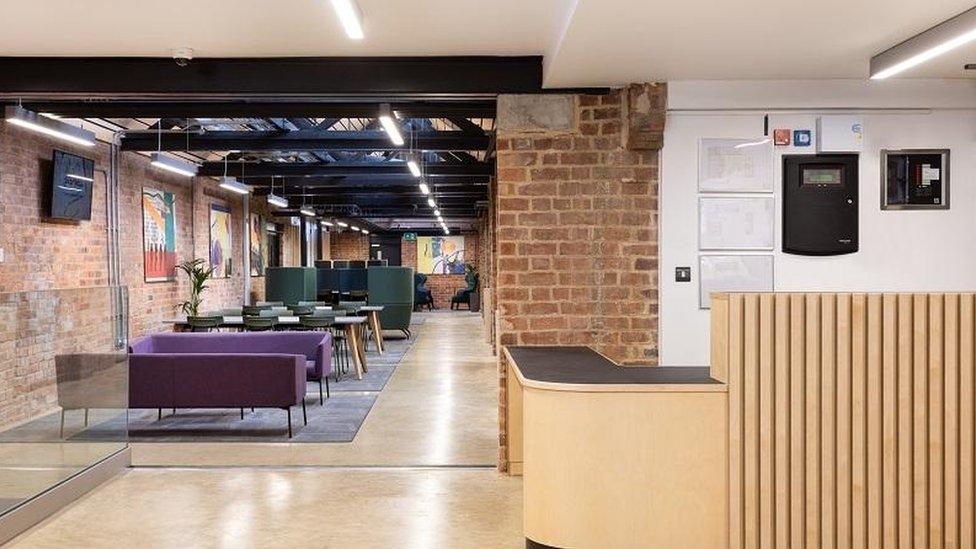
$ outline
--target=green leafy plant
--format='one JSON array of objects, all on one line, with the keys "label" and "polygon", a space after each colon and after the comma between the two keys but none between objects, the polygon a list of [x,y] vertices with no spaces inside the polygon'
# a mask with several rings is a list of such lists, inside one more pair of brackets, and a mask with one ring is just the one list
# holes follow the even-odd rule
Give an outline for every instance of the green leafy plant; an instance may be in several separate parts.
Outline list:
[{"label": "green leafy plant", "polygon": [[189,317],[198,317],[199,307],[202,301],[202,292],[207,288],[206,284],[213,274],[214,269],[212,266],[208,267],[203,259],[195,259],[182,262],[175,267],[186,274],[191,284],[189,300],[179,303],[176,307]]}]

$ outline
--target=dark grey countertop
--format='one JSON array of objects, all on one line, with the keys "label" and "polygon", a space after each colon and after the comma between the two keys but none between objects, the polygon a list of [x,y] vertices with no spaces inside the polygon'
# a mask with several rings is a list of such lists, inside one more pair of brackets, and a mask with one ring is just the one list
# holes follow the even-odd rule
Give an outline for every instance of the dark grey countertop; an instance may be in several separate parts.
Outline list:
[{"label": "dark grey countertop", "polygon": [[533,347],[511,346],[506,349],[517,364],[519,370],[526,379],[541,382],[575,384],[721,384],[721,382],[710,377],[709,367],[620,367],[588,347]]}]

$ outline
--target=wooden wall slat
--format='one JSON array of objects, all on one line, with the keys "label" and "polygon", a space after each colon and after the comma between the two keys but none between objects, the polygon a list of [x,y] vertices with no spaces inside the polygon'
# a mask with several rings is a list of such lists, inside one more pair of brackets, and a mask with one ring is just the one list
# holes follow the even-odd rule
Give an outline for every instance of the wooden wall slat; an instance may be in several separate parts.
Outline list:
[{"label": "wooden wall slat", "polygon": [[872,533],[870,547],[896,547],[899,533],[899,473],[898,418],[899,392],[898,375],[899,363],[898,359],[900,318],[898,296],[889,294],[883,296],[873,295],[872,302],[880,311],[880,319],[876,316],[879,312],[874,310],[869,313],[871,320],[871,340],[879,342],[881,348],[874,354],[869,375],[877,379],[872,382],[869,391],[877,391],[878,397],[872,397],[869,405],[873,435],[869,440],[869,451],[872,455],[869,468],[873,469],[871,486],[872,496]]},{"label": "wooden wall slat", "polygon": [[729,314],[730,324],[728,332],[729,359],[727,363],[728,367],[729,403],[729,420],[730,424],[729,441],[730,464],[729,471],[729,495],[730,499],[729,518],[730,535],[729,540],[730,547],[742,547],[744,543],[744,498],[743,475],[744,470],[743,439],[743,331],[744,325],[743,300],[741,295],[731,295],[729,301]]},{"label": "wooden wall slat", "polygon": [[742,483],[745,497],[744,514],[744,536],[746,549],[756,549],[759,544],[758,535],[760,531],[759,501],[761,493],[759,478],[760,459],[759,414],[760,389],[759,378],[759,337],[760,336],[758,294],[743,295],[744,318],[743,337],[744,341],[743,354],[743,456],[744,466]]},{"label": "wooden wall slat", "polygon": [[881,295],[872,293],[868,298],[868,365],[867,378],[868,406],[867,428],[868,470],[867,512],[868,518],[868,547],[881,547],[881,501],[882,497],[881,478],[882,469],[881,448],[881,408],[883,320],[881,309]]},{"label": "wooden wall slat", "polygon": [[836,381],[837,365],[836,354],[837,336],[836,295],[825,294],[820,297],[821,308],[820,353],[820,385],[819,389],[820,411],[820,477],[821,481],[820,500],[820,548],[831,549],[835,548],[836,522],[836,463],[837,459],[836,430],[836,400],[839,395]]},{"label": "wooden wall slat", "polygon": [[806,461],[806,498],[806,525],[805,538],[807,546],[811,548],[819,548],[821,543],[820,521],[821,477],[820,473],[821,425],[820,392],[821,379],[820,348],[821,325],[820,320],[820,294],[806,294],[805,298],[806,304],[806,353],[805,357],[806,379],[805,409]]},{"label": "wooden wall slat", "polygon": [[806,429],[805,411],[806,385],[805,360],[805,336],[806,300],[802,294],[792,294],[790,298],[790,378],[791,382],[790,423],[791,429],[790,433],[791,463],[790,489],[792,497],[790,502],[791,516],[791,548],[803,548],[805,543],[806,529],[806,438],[804,434]]},{"label": "wooden wall slat", "polygon": [[[880,488],[880,476],[877,470],[869,474],[868,465],[868,385],[870,356],[876,357],[878,352],[878,342],[869,348],[868,341],[868,297],[862,294],[858,294],[852,297],[851,310],[851,334],[852,356],[851,364],[852,386],[852,396],[851,411],[852,416],[851,465],[851,508],[851,546],[857,549],[867,549],[869,538],[868,500],[869,496],[869,478],[873,478],[875,485],[870,488]],[[874,517],[877,529],[875,536],[880,534],[880,517]],[[880,300],[872,300],[872,306],[880,306]],[[879,541],[880,537],[874,537],[875,546]],[[876,367],[875,374],[879,373],[881,369]],[[871,397],[877,401],[877,393]]]},{"label": "wooden wall slat", "polygon": [[724,320],[712,323],[718,347],[711,349],[726,364],[729,388],[730,547],[837,548],[976,548],[976,295],[947,294],[728,294]]},{"label": "wooden wall slat", "polygon": [[974,534],[974,520],[976,520],[976,485],[974,481],[974,460],[976,456],[974,424],[976,407],[976,345],[974,334],[976,327],[976,301],[973,294],[962,294],[960,298],[959,316],[960,334],[959,340],[960,370],[960,468],[959,499],[960,548],[976,547],[976,534]]},{"label": "wooden wall slat", "polygon": [[927,523],[928,535],[928,548],[933,549],[943,548],[944,536],[943,496],[944,466],[943,432],[944,418],[943,378],[944,374],[944,297],[939,294],[928,295],[928,343],[928,408],[925,412],[928,420],[927,442],[928,462],[927,466],[928,488],[928,519]]},{"label": "wooden wall slat", "polygon": [[775,547],[789,547],[791,542],[790,533],[791,488],[790,483],[791,462],[790,449],[791,400],[790,389],[790,320],[791,316],[790,297],[785,294],[775,294],[775,348],[774,365],[775,387],[775,483],[776,487],[775,522]]},{"label": "wooden wall slat", "polygon": [[898,548],[911,549],[913,542],[913,501],[912,497],[913,477],[912,461],[913,455],[913,392],[913,307],[912,296],[907,294],[898,294],[898,341],[897,354],[898,400],[896,408],[898,412],[898,476],[897,480],[898,488]]},{"label": "wooden wall slat", "polygon": [[944,377],[943,381],[945,422],[944,427],[945,474],[944,481],[944,546],[949,549],[959,549],[959,456],[959,311],[959,294],[946,294],[944,304]]},{"label": "wooden wall slat", "polygon": [[834,498],[834,507],[836,527],[835,544],[840,549],[850,549],[852,541],[851,533],[852,511],[852,471],[855,466],[852,454],[852,406],[853,398],[852,387],[851,294],[841,294],[836,297],[836,393],[834,397],[836,454],[831,465],[835,469],[836,483]]},{"label": "wooden wall slat", "polygon": [[775,396],[776,378],[773,366],[775,355],[775,343],[774,300],[772,294],[764,294],[759,297],[759,399],[759,416],[758,420],[759,436],[759,500],[760,527],[759,538],[760,548],[771,549],[775,547],[775,462],[775,429],[776,425],[775,406]]},{"label": "wooden wall slat", "polygon": [[928,478],[928,373],[929,366],[928,345],[928,296],[924,294],[916,294],[912,296],[914,321],[913,328],[913,458],[913,536],[915,547],[920,548],[926,547],[928,540],[928,495],[929,491]]}]

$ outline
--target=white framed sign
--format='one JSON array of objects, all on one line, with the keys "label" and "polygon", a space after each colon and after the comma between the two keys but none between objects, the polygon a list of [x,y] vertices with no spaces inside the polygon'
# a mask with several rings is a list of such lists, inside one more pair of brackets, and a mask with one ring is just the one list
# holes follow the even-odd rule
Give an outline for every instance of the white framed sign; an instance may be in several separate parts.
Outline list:
[{"label": "white framed sign", "polygon": [[774,249],[775,204],[772,196],[753,196],[735,197],[706,195],[699,198],[699,250],[770,250]]},{"label": "white framed sign", "polygon": [[699,263],[700,309],[710,309],[710,294],[716,292],[774,292],[774,268],[773,255],[767,254],[741,254],[739,255],[699,255]]},{"label": "white framed sign", "polygon": [[727,193],[769,193],[773,192],[773,140],[767,136],[749,139],[701,138],[699,144],[699,192],[706,193],[714,192]]}]

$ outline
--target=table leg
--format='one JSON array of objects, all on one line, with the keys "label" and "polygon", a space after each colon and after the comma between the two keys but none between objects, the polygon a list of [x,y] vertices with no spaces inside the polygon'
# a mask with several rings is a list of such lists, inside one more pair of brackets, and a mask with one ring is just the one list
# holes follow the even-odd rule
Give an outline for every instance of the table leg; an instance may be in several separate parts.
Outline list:
[{"label": "table leg", "polygon": [[356,368],[357,379],[361,380],[364,368],[364,362],[360,354],[359,349],[360,345],[358,341],[357,330],[357,326],[352,324],[346,324],[345,328],[347,344],[349,348],[349,355],[351,355],[353,362]]},{"label": "table leg", "polygon": [[377,351],[381,356],[384,352],[384,342],[382,334],[382,329],[380,321],[379,312],[377,311],[369,311],[368,316],[371,330],[373,334]]},{"label": "table leg", "polygon": [[368,372],[368,365],[366,357],[365,323],[357,325],[358,343],[358,350],[362,364],[362,368],[364,372]]}]

